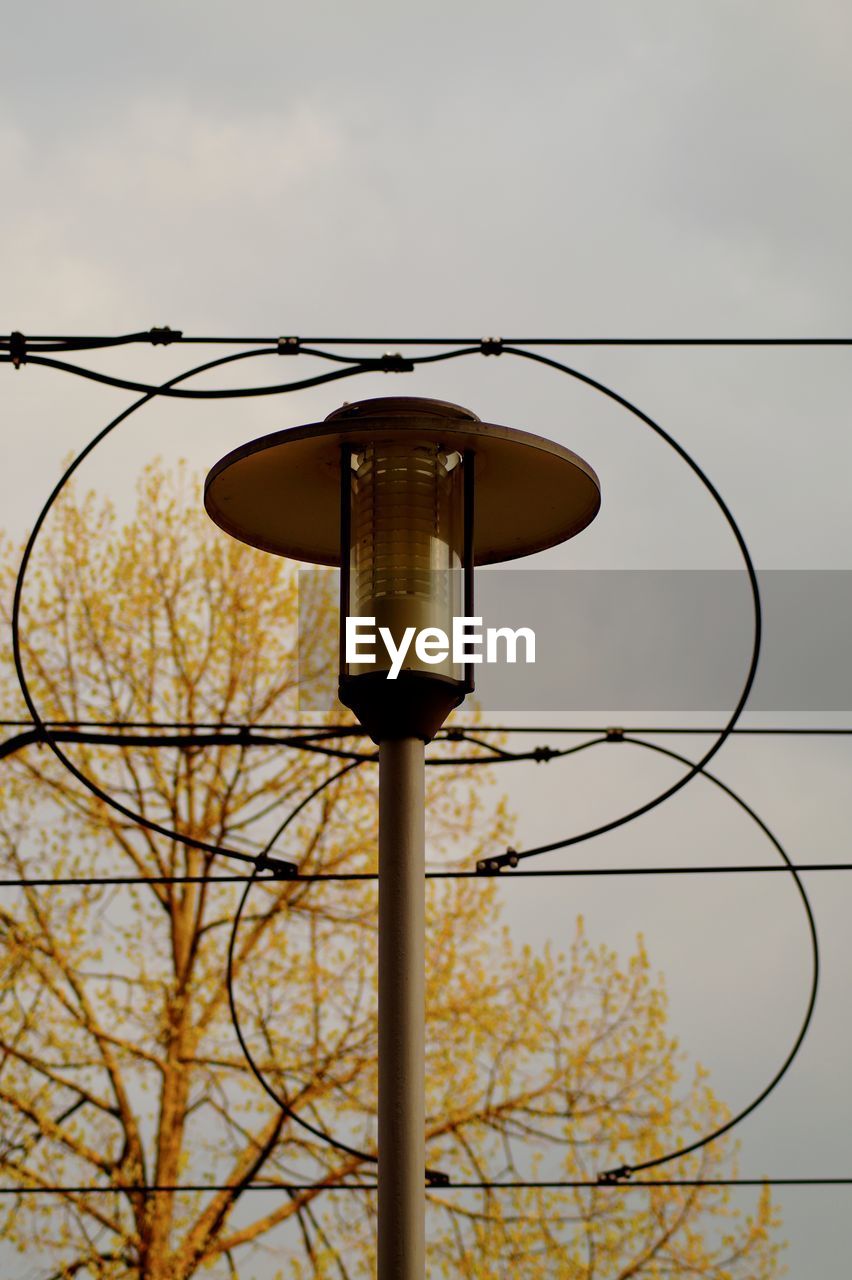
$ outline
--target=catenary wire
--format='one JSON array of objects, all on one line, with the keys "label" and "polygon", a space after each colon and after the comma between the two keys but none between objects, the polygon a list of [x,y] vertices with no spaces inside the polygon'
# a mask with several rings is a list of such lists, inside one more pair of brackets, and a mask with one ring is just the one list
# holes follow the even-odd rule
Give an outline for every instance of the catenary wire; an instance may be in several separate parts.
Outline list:
[{"label": "catenary wire", "polygon": [[[707,475],[685,449],[658,424],[631,402],[596,379],[547,356],[496,340],[487,340],[493,353],[513,355],[543,364],[578,380],[622,406],[650,428],[684,460],[705,487],[720,509],[734,535],[746,565],[754,606],[754,639],[750,665],[738,703],[719,737],[698,763],[707,764],[723,744],[745,705],[756,673],[761,637],[761,609],[758,583],[747,546],[732,513]],[[239,353],[211,362],[174,378],[156,388],[140,383],[123,383],[131,389],[145,392],[143,397],[94,439],[72,464],[48,501],[47,508],[77,465],[114,425],[154,396],[180,391],[188,394],[188,388],[177,388],[177,384],[201,371],[253,353]],[[613,829],[648,811],[674,794],[695,776],[697,769],[693,768],[665,792],[626,814],[592,830],[580,833],[561,841],[538,846],[523,853],[524,858],[576,843]],[[33,541],[40,526],[38,521],[24,555],[16,586],[13,614],[13,644],[19,681],[22,677],[18,628],[21,583]],[[464,351],[453,351],[420,358],[421,362],[486,351],[486,342],[482,340]],[[366,362],[336,372],[335,377],[363,370]],[[259,348],[255,354],[278,354],[280,347]],[[30,712],[35,712],[27,689],[23,690]],[[225,394],[236,395],[238,390],[215,389]],[[251,394],[268,389],[252,388]],[[289,390],[305,384],[289,384]],[[77,366],[67,366],[68,371],[77,371]],[[54,752],[67,761],[54,745]],[[107,375],[96,375],[100,379],[107,379]],[[325,353],[312,351],[317,356]]]},{"label": "catenary wire", "polygon": [[90,730],[50,729],[43,732],[37,727],[9,738],[0,744],[0,761],[31,745],[37,745],[46,741],[116,747],[177,748],[219,746],[234,746],[243,749],[252,746],[264,746],[289,747],[334,758],[368,760],[372,758],[369,754],[327,746],[315,740],[318,735],[307,734],[296,737],[276,736],[238,731],[176,732],[169,734],[135,732],[131,733],[114,732],[106,733]]},{"label": "catenary wire", "polygon": [[[381,361],[362,360],[357,364],[288,383],[246,387],[201,389],[176,387],[177,378],[156,386],[122,378],[42,356],[29,356],[26,363],[44,366],[116,388],[143,393],[146,399],[156,397],[209,400],[241,398],[283,394],[287,392],[306,389],[365,373],[382,371],[383,365]],[[243,352],[208,363],[180,376],[184,378],[235,359],[250,355],[277,354],[276,348],[263,348],[255,351]],[[0,356],[0,363],[9,362],[11,357]]]},{"label": "catenary wire", "polygon": [[723,746],[745,707],[755,679],[760,653],[762,630],[762,612],[759,586],[756,573],[746,541],[732,512],[707,474],[685,448],[655,421],[630,401],[601,382],[561,362],[539,353],[503,344],[502,353],[536,362],[577,380],[624,408],[650,429],[683,460],[713,499],[732,533],[744,562],[749,581],[754,617],[752,650],[745,680],[734,709],[716,740],[697,763],[692,763],[686,773],[666,790],[625,814],[588,830],[554,841],[544,843],[519,853],[509,849],[500,859],[525,859],[561,848],[565,848],[609,832],[649,812],[673,796],[697,776]]},{"label": "catenary wire", "polygon": [[[18,679],[24,699],[35,726],[57,758],[74,777],[100,800],[142,827],[191,847],[213,855],[219,854],[250,863],[254,863],[254,856],[242,851],[222,848],[175,831],[151,820],[123,805],[82,772],[47,734],[31,694],[23,667],[20,638],[20,612],[23,587],[27,568],[35,545],[48,513],[70,478],[85,459],[108,435],[132,414],[158,396],[174,391],[178,384],[201,373],[246,359],[279,354],[277,347],[262,347],[230,354],[204,363],[177,375],[157,388],[134,384],[145,393],[115,417],[91,439],[66,468],[43,505],[27,541],[16,579],[12,613],[13,658]],[[320,382],[368,371],[363,361],[361,365],[321,376]],[[296,383],[284,384],[276,389],[280,392],[299,389],[307,385],[318,385],[314,379]],[[61,368],[61,363],[38,359]]]},{"label": "catenary wire", "polygon": [[[50,368],[118,389],[133,391],[148,396],[201,400],[233,399],[275,395],[311,388],[357,375],[376,372],[393,373],[411,372],[418,365],[444,361],[479,353],[481,348],[477,346],[416,357],[404,357],[393,352],[379,357],[364,356],[351,359],[313,348],[299,348],[298,353],[344,364],[343,368],[295,381],[258,386],[254,385],[231,388],[184,388],[174,384],[202,370],[197,369],[158,385],[149,384],[109,374],[47,356],[26,354],[25,363]],[[238,353],[202,367],[211,368],[230,359],[238,359],[247,353]],[[0,363],[19,364],[19,358],[13,355],[0,355]],[[282,354],[277,346],[258,349],[257,354]]]},{"label": "catenary wire", "polygon": [[[524,851],[523,857],[529,857],[536,853],[575,843],[584,838],[588,838],[592,835],[600,834],[631,819],[653,807],[672,794],[699,772],[704,773],[710,780],[715,782],[735,798],[752,817],[759,823],[776,845],[783,856],[786,857],[775,839],[758,817],[725,786],[711,775],[707,774],[703,767],[719,749],[733,727],[746,701],[754,677],[759,650],[760,634],[760,605],[756,579],[746,545],[732,515],[719,494],[705,474],[683,448],[661,428],[633,405],[623,398],[588,376],[539,354],[519,349],[508,349],[506,353],[539,361],[578,379],[597,390],[610,397],[637,416],[674,448],[705,485],[722,510],[737,540],[745,560],[751,583],[754,596],[755,614],[755,643],[751,666],[744,691],[730,721],[720,737],[697,765],[674,753],[637,739],[630,740],[637,745],[659,750],[660,752],[680,761],[689,766],[690,771],[671,788],[660,796],[633,812],[611,823],[592,832],[547,846],[540,846],[536,849]],[[805,1026],[790,1056],[773,1082],[748,1109],[711,1136],[666,1157],[632,1168],[625,1167],[620,1170],[609,1171],[603,1176],[607,1181],[612,1177],[625,1176],[640,1170],[669,1160],[693,1150],[730,1129],[764,1099],[786,1070],[797,1050],[806,1030]],[[267,354],[263,352],[244,352],[230,357],[226,357],[221,360],[210,362],[197,370],[193,370],[174,379],[169,383],[163,385],[171,391],[176,383],[200,371],[238,358],[254,354]],[[127,384],[130,389],[144,391],[143,400],[134,405],[111,424],[109,429],[147,401],[154,395],[162,393],[162,388],[150,388],[140,384]],[[48,507],[53,501],[59,490],[79,463],[92,447],[101,440],[107,432],[103,431],[72,464],[48,502]],[[19,610],[20,596],[20,589],[28,556],[26,552],[16,588],[15,604],[16,622]],[[19,677],[21,678],[24,695],[34,720],[37,721],[37,714],[30,701],[22,670],[19,669]],[[128,812],[128,816],[141,819],[142,823],[155,830],[160,830],[172,837],[182,838],[164,828],[158,828],[158,825],[148,822],[139,815],[133,815]],[[813,920],[803,887],[796,877],[799,888],[802,894],[812,927],[814,947],[816,948],[816,936],[813,927]],[[255,860],[254,875],[248,880],[244,894],[244,900],[255,877],[264,864]],[[186,840],[184,842],[193,844],[197,847],[203,848],[213,852],[219,852],[219,850],[202,842]],[[337,371],[337,376],[345,376],[356,371],[365,371],[362,364],[355,367],[341,371]],[[338,776],[359,764],[361,760],[354,760],[347,764],[346,769],[333,776]],[[117,808],[123,808],[101,791],[100,797]],[[514,759],[520,757],[520,753],[514,753],[500,752],[505,759]],[[262,394],[271,390],[266,388],[253,388],[251,394]],[[19,645],[15,644],[16,667],[19,665],[20,651]],[[43,510],[41,520],[31,539],[32,543],[47,510]],[[62,753],[51,743],[58,758],[63,759]],[[78,774],[81,780],[94,789],[94,785]],[[290,389],[296,389],[306,383],[291,384]],[[248,855],[236,854],[248,860],[254,860]],[[585,746],[594,744],[581,744],[576,750],[580,750]],[[815,966],[819,964],[815,950]],[[18,638],[16,627],[14,638],[16,642]],[[72,772],[77,773],[69,760]],[[455,352],[451,354],[467,354],[467,352]],[[331,380],[331,375],[321,380]],[[28,544],[27,552],[31,551],[31,545]],[[788,865],[792,866],[789,859],[786,859]],[[299,811],[298,807],[292,816]],[[276,390],[284,390],[283,387]],[[808,1017],[812,1011],[812,1005]],[[330,778],[327,782],[334,780]]]},{"label": "catenary wire", "polygon": [[291,809],[270,838],[256,861],[253,873],[247,879],[233,919],[227,953],[226,978],[228,1000],[233,1027],[249,1069],[268,1096],[293,1121],[310,1133],[341,1152],[371,1163],[377,1163],[376,1155],[354,1148],[304,1119],[291,1106],[288,1100],[272,1087],[255,1061],[242,1030],[234,991],[234,957],[240,922],[251,890],[273,846],[298,815],[328,787],[359,766],[363,761],[352,761],[326,778],[316,786]]},{"label": "catenary wire", "polygon": [[[504,885],[518,879],[587,878],[676,877],[702,875],[760,875],[787,874],[791,871],[801,874],[852,871],[852,862],[820,862],[784,865],[750,864],[716,864],[602,867],[516,869],[509,875],[499,877]],[[146,876],[24,877],[0,878],[0,888],[29,887],[67,887],[124,886],[154,884],[244,884],[253,877],[239,874],[211,875],[156,875]],[[303,873],[298,871],[286,878],[295,882],[331,882],[342,883],[378,880],[377,873]],[[466,879],[482,881],[489,878],[474,870],[454,871],[425,871],[425,880]],[[280,883],[282,877],[273,874],[254,877],[254,884]]]},{"label": "catenary wire", "polygon": [[[472,1190],[509,1191],[532,1189],[594,1189],[604,1191],[632,1192],[647,1188],[751,1188],[771,1186],[784,1187],[852,1187],[852,1177],[836,1176],[766,1176],[750,1178],[676,1179],[644,1179],[633,1182],[600,1182],[593,1179],[509,1181],[498,1182],[476,1181],[451,1182],[429,1189],[441,1193]],[[87,1195],[92,1194],[165,1194],[233,1191],[244,1192],[308,1192],[343,1191],[376,1192],[378,1183],[346,1183],[329,1181],[317,1183],[250,1182],[246,1184],[195,1183],[142,1185],[130,1183],[116,1183],[109,1185],[38,1185],[0,1186],[0,1195],[39,1194]]]},{"label": "catenary wire", "polygon": [[[12,615],[13,656],[17,677],[28,711],[56,757],[73,776],[104,803],[145,828],[186,845],[214,855],[219,854],[248,862],[253,862],[253,855],[212,845],[180,833],[144,817],[118,802],[79,769],[45,733],[26,680],[22,662],[20,639],[20,607],[25,574],[34,546],[47,515],[65,485],[82,462],[117,426],[137,410],[159,396],[187,392],[187,388],[178,388],[178,384],[201,373],[241,360],[260,356],[281,354],[280,345],[270,346],[234,353],[209,361],[177,375],[158,386],[112,380],[113,385],[122,385],[142,392],[141,398],[126,408],[97,433],[67,467],[44,504],[27,541],[15,584]],[[228,396],[281,393],[339,378],[384,368],[409,370],[415,362],[398,360],[394,357],[384,357],[378,360],[364,358],[359,363],[314,379],[282,384],[272,388],[215,389],[205,394]],[[111,381],[108,377],[43,357],[33,357],[34,362],[94,377],[100,381]],[[468,352],[448,351],[434,356],[420,357],[423,362],[439,359],[450,359]],[[16,361],[16,356],[0,356],[0,361]]]},{"label": "catenary wire", "polygon": [[[775,848],[785,865],[782,869],[792,874],[806,914],[811,947],[812,977],[805,1015],[790,1051],[770,1081],[753,1100],[725,1123],[703,1137],[663,1155],[633,1166],[625,1164],[613,1169],[602,1171],[599,1176],[604,1182],[631,1177],[633,1173],[657,1167],[696,1151],[729,1132],[757,1109],[776,1088],[789,1070],[807,1035],[815,1008],[819,978],[819,945],[815,921],[807,893],[791,860],[779,840],[759,815],[734,790],[701,765],[698,772],[730,798],[753,820]],[[320,784],[291,811],[268,842],[256,865],[253,875],[247,879],[234,920],[228,950],[228,995],[234,1028],[251,1070],[269,1096],[293,1115],[289,1106],[268,1083],[254,1061],[241,1029],[233,991],[233,956],[240,920],[251,888],[259,871],[263,869],[263,859],[299,812],[327,786],[359,765],[360,761],[353,761]],[[623,737],[618,741],[653,751],[686,766],[693,766],[688,758],[667,748],[637,738]],[[374,1156],[358,1152],[343,1144],[340,1149],[364,1159],[375,1160]],[[577,748],[597,745],[607,739],[598,739]],[[337,1140],[325,1134],[326,1140],[338,1147]],[[359,875],[358,879],[373,879],[375,876]]]},{"label": "catenary wire", "polygon": [[[42,527],[57,498],[79,466],[102,441],[134,412],[154,399],[159,391],[151,390],[118,414],[90,440],[66,467],[41,509],[27,541],[16,578],[12,611],[12,647],[15,670],[24,700],[35,726],[43,735],[43,739],[60,762],[79,782],[104,803],[144,828],[195,849],[215,855],[219,854],[254,864],[255,856],[239,850],[225,849],[172,830],[137,813],[115,799],[77,767],[46,732],[28,685],[22,659],[20,632],[20,617],[22,594],[28,565]],[[225,356],[204,363],[176,376],[166,386],[209,370],[237,361],[277,353],[276,349],[258,348]]]},{"label": "catenary wire", "polygon": [[[776,835],[750,805],[728,785],[701,765],[700,774],[716,786],[752,819],[773,846],[783,861],[785,869],[792,875],[806,915],[811,953],[811,980],[805,1014],[790,1051],[770,1081],[751,1102],[725,1123],[701,1138],[664,1155],[633,1165],[626,1165],[603,1172],[598,1176],[605,1180],[622,1177],[657,1167],[696,1151],[732,1130],[757,1109],[770,1095],[784,1078],[796,1057],[808,1033],[814,1012],[818,992],[820,965],[819,943],[815,920],[807,892],[790,858]],[[691,764],[688,758],[663,746],[636,738],[624,737],[624,742],[659,754],[685,765]]]},{"label": "catenary wire", "polygon": [[[852,338],[844,336],[762,336],[730,337],[708,336],[683,337],[661,336],[589,336],[506,337],[498,341],[515,346],[576,347],[580,346],[629,347],[791,347],[842,347],[852,345]],[[25,338],[27,349],[39,350],[42,343],[56,344],[52,349],[70,351],[112,347],[131,344],[168,345],[262,345],[278,343],[280,335],[260,337],[210,335],[206,336],[186,335],[181,331],[162,326],[132,334],[113,336],[57,335],[32,335]],[[479,350],[483,341],[481,337],[422,337],[402,336],[382,337],[350,336],[308,336],[295,339],[300,344],[369,345],[434,346],[442,347],[473,346]],[[0,338],[0,349],[10,349],[13,334]]]},{"label": "catenary wire", "polygon": [[[0,761],[28,747],[49,741],[115,747],[178,748],[216,746],[233,746],[244,749],[250,746],[281,746],[321,754],[333,758],[372,762],[376,761],[376,754],[329,747],[315,741],[316,735],[304,735],[300,737],[272,737],[262,734],[223,732],[155,734],[149,733],[100,733],[96,731],[66,729],[42,731],[36,727],[0,743]],[[525,752],[511,752],[496,748],[488,748],[493,754],[469,756],[429,756],[426,763],[431,766],[448,766],[514,763],[525,761],[547,762],[572,755],[609,738],[603,736],[571,747],[559,749],[540,746]],[[476,740],[456,732],[451,739],[484,746]]]},{"label": "catenary wire", "polygon": [[[45,719],[43,723],[46,728],[186,730],[212,730],[240,732],[313,732],[330,737],[350,736],[367,737],[366,731],[358,724],[320,724],[281,722],[259,722],[250,724],[223,721],[211,722],[111,720],[95,721],[81,719]],[[797,735],[852,736],[852,726],[746,726],[738,724],[731,729],[731,735]],[[582,726],[514,725],[476,725],[470,725],[477,733],[599,734],[611,732],[613,725]],[[619,725],[619,731],[652,735],[716,735],[723,726],[663,726]],[[0,727],[32,727],[32,719],[0,718]],[[464,727],[454,728],[450,726],[436,734],[436,741],[451,739],[459,732],[465,733]]]},{"label": "catenary wire", "polygon": [[[691,1143],[634,1166],[625,1164],[599,1174],[603,1180],[628,1177],[634,1173],[657,1167],[696,1151],[729,1132],[756,1110],[773,1092],[787,1073],[806,1038],[813,1016],[818,991],[820,964],[818,935],[811,905],[805,888],[788,854],[775,834],[750,805],[729,785],[700,765],[697,772],[722,791],[757,825],[776,850],[784,864],[782,869],[792,875],[806,915],[811,950],[812,974],[805,1014],[791,1049],[770,1081],[753,1100],[722,1125]],[[268,1093],[279,1102],[278,1096],[265,1080],[253,1060],[240,1028],[232,987],[232,968],[234,948],[240,919],[257,872],[262,869],[262,861],[295,816],[328,785],[357,766],[358,762],[352,762],[343,769],[332,775],[310,793],[284,820],[267,844],[255,868],[255,874],[247,879],[233,925],[228,954],[228,989],[235,1031],[253,1072]],[[694,764],[686,757],[661,745],[626,736],[617,740],[628,745],[647,749],[689,767]],[[597,739],[574,749],[598,745],[607,739]]]}]

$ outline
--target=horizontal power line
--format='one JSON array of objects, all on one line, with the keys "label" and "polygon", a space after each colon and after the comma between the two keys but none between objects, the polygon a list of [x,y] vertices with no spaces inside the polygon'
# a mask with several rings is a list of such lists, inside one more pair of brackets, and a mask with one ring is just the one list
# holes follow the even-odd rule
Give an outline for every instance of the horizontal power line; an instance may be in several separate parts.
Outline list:
[{"label": "horizontal power line", "polygon": [[[248,725],[236,722],[213,722],[58,719],[42,721],[46,728],[67,729],[93,729],[187,731],[216,731],[248,734],[260,732],[284,732],[363,737],[369,736],[359,725],[293,722],[259,722]],[[435,740],[453,740],[457,733],[476,733],[604,734],[612,731],[614,725],[492,725],[470,724],[443,730]],[[731,730],[731,735],[852,735],[852,726],[737,726]],[[678,735],[708,735],[720,733],[723,726],[619,725],[617,730],[632,733]],[[31,719],[0,718],[0,727],[31,729],[35,727]]]},{"label": "horizontal power line", "polygon": [[[555,1190],[588,1189],[612,1191],[630,1191],[659,1188],[750,1188],[770,1186],[797,1187],[811,1187],[852,1186],[852,1177],[764,1177],[760,1178],[702,1179],[646,1179],[635,1181],[601,1181],[592,1179],[491,1182],[463,1181],[436,1185],[424,1184],[431,1191],[487,1190],[496,1192],[532,1189]],[[331,1183],[283,1183],[213,1184],[205,1183],[141,1185],[136,1184],[28,1186],[0,1186],[0,1195],[41,1194],[87,1195],[92,1194],[152,1194],[242,1192],[284,1192],[288,1193],[338,1191],[377,1192],[378,1183]]]},{"label": "horizontal power line", "polygon": [[[779,874],[852,871],[852,862],[834,863],[828,862],[787,865],[739,864],[707,864],[695,866],[676,866],[532,869],[504,869],[499,874],[499,878],[505,879],[715,875],[742,874]],[[255,884],[284,883],[280,876],[250,876],[234,875],[181,875],[54,877],[0,879],[0,888],[27,887],[97,887],[172,884],[243,884],[250,880]],[[286,882],[366,882],[379,880],[378,873],[302,873],[298,872],[286,875]],[[455,879],[494,879],[494,874],[477,870],[426,871],[426,880]]]},{"label": "horizontal power line", "polygon": [[[288,336],[282,339],[280,335],[253,336],[191,335],[165,326],[132,335],[84,335],[26,334],[26,346],[43,342],[94,348],[127,345],[270,345],[291,342],[292,348],[283,350],[282,354],[298,354],[302,344],[430,346],[475,346],[498,343],[515,346],[575,347],[580,346],[621,346],[728,347],[851,346],[852,336],[760,336],[740,337],[718,336],[620,336],[518,337],[485,338],[481,335],[465,337],[427,336]],[[13,334],[0,338],[0,347],[8,349],[15,346]],[[496,350],[487,354],[500,354]]]}]

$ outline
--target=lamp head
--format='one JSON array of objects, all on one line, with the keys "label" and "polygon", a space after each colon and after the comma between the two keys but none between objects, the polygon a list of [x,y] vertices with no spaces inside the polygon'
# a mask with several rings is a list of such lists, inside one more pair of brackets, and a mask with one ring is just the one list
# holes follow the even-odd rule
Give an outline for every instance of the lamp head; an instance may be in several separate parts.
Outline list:
[{"label": "lamp head", "polygon": [[[600,485],[589,464],[559,444],[515,429],[481,422],[473,412],[443,401],[411,397],[368,399],[343,406],[321,422],[274,433],[235,449],[214,466],[205,482],[205,506],[212,519],[230,534],[255,547],[310,563],[341,566],[341,627],[346,616],[372,617],[398,639],[407,627],[437,627],[450,635],[453,617],[473,613],[473,565],[501,562],[543,550],[576,535],[593,520],[600,506]],[[472,687],[472,680],[449,661],[428,664],[411,651],[396,680],[388,680],[388,651],[369,663],[341,663],[340,695],[375,739],[410,736],[431,737]]]}]

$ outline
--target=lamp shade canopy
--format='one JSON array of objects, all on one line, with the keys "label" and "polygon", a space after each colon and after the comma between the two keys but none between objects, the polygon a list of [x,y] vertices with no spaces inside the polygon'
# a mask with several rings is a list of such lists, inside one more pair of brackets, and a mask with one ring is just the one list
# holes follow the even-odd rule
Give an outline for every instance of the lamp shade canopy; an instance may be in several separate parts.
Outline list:
[{"label": "lamp shade canopy", "polygon": [[371,398],[348,404],[330,414],[323,422],[279,431],[242,445],[221,459],[211,470],[205,484],[205,506],[212,519],[227,532],[245,543],[276,554],[320,565],[338,566],[341,559],[340,476],[342,447],[360,448],[378,443],[433,443],[443,450],[474,456],[476,496],[473,529],[474,564],[498,563],[541,551],[576,535],[592,522],[600,507],[600,486],[593,469],[565,447],[525,431],[482,422],[473,412],[451,403],[416,397]]}]

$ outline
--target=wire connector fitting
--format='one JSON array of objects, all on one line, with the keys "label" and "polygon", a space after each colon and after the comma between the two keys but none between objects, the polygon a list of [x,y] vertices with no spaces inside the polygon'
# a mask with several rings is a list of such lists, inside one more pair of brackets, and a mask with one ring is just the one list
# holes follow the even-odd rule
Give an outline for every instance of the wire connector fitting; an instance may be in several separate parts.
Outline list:
[{"label": "wire connector fitting", "polygon": [[156,326],[149,329],[148,334],[148,338],[152,345],[167,345],[173,342],[182,340],[183,335],[183,331],[173,329],[167,325],[165,326]]},{"label": "wire connector fitting", "polygon": [[446,1187],[451,1185],[451,1180],[449,1175],[441,1171],[429,1169],[425,1170],[426,1181],[429,1186],[436,1187]]},{"label": "wire connector fitting", "polygon": [[256,872],[271,871],[273,879],[289,879],[295,877],[299,871],[296,864],[272,857],[265,853],[261,853],[255,860]]},{"label": "wire connector fitting", "polygon": [[282,355],[300,355],[301,343],[299,336],[289,335],[291,336],[280,336],[277,340],[277,354]]},{"label": "wire connector fitting", "polygon": [[486,356],[498,356],[503,354],[503,342],[502,338],[496,337],[485,337],[480,342],[480,353]]},{"label": "wire connector fitting", "polygon": [[482,859],[477,862],[476,871],[481,874],[494,875],[499,874],[505,867],[516,868],[519,862],[519,854],[510,847],[505,853],[491,858]]},{"label": "wire connector fitting", "polygon": [[598,1183],[602,1185],[614,1185],[628,1181],[632,1176],[633,1170],[630,1166],[624,1165],[616,1168],[598,1173],[597,1178]]},{"label": "wire connector fitting", "polygon": [[386,352],[379,357],[366,359],[362,361],[363,366],[387,373],[396,372],[413,372],[415,367],[413,361],[398,352]]},{"label": "wire connector fitting", "polygon": [[26,339],[23,333],[19,331],[10,332],[8,347],[11,360],[13,366],[16,370],[20,368],[22,363],[25,363],[27,358],[26,343]]},{"label": "wire connector fitting", "polygon": [[608,726],[605,731],[605,738],[607,742],[619,742],[624,740],[625,730],[622,726]]}]

